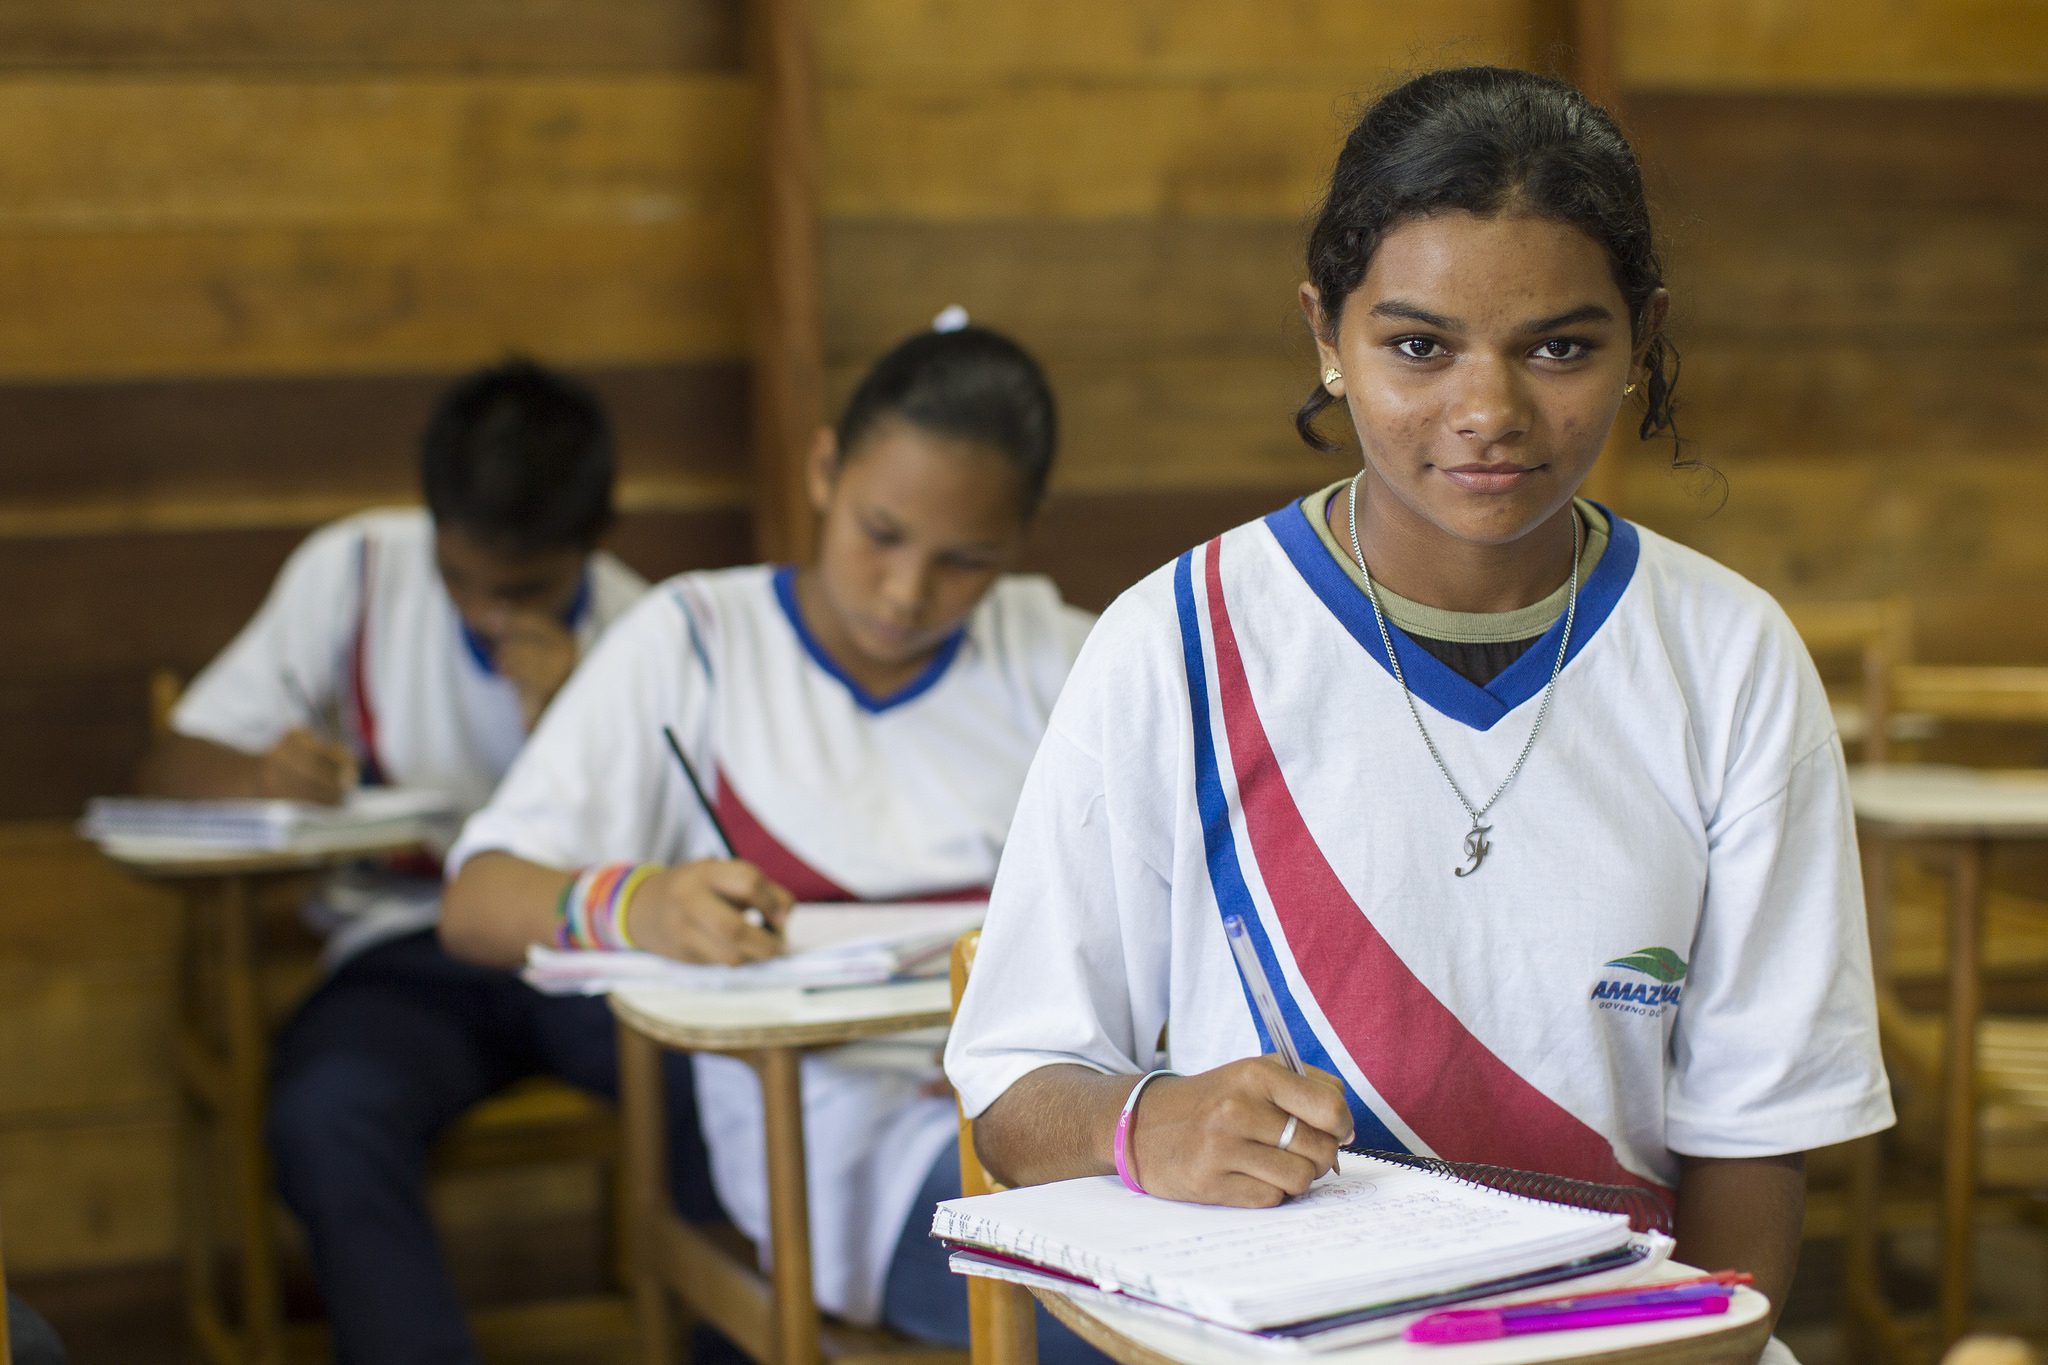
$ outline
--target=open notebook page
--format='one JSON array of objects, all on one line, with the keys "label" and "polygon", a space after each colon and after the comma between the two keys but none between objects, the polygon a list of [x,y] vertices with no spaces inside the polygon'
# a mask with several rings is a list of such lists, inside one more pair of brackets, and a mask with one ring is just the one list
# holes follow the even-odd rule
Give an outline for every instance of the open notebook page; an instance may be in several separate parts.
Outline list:
[{"label": "open notebook page", "polygon": [[943,975],[954,938],[981,923],[986,907],[982,902],[887,904],[799,904],[784,925],[785,956],[737,968],[689,964],[641,952],[529,949],[524,978],[549,993],[600,993],[620,984],[653,982],[703,990],[719,990],[833,986],[878,983],[903,974]]},{"label": "open notebook page", "polygon": [[1623,1245],[1630,1235],[1625,1217],[1531,1200],[1372,1158],[1345,1155],[1339,1171],[1276,1209],[1249,1210],[1187,1204],[1133,1194],[1112,1177],[1094,1177],[941,1203],[932,1232],[945,1240],[1013,1255],[1220,1324],[1247,1329],[1275,1326],[1580,1258]]}]

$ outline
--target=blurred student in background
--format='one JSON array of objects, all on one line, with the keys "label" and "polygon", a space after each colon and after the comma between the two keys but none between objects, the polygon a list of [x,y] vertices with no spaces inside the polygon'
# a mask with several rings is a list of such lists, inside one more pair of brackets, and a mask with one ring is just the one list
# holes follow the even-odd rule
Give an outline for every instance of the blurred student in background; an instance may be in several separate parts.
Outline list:
[{"label": "blurred student in background", "polygon": [[[339,803],[360,782],[442,791],[463,815],[482,806],[581,655],[647,586],[596,544],[613,519],[614,439],[597,399],[581,385],[530,363],[513,362],[466,377],[443,396],[423,435],[420,469],[426,508],[369,511],[318,530],[291,556],[258,614],[186,692],[140,770],[145,793],[185,797],[273,797]],[[468,1108],[520,1078],[546,1072],[608,1097],[616,1087],[611,1032],[602,1000],[544,998],[509,973],[451,960],[434,936],[442,889],[438,859],[424,856],[333,877],[309,907],[329,935],[330,974],[286,1024],[275,1051],[268,1133],[282,1195],[304,1223],[343,1365],[471,1361],[474,1351],[430,1221],[423,1181],[430,1147]],[[679,1066],[671,1084],[684,1209],[703,1216],[716,1208],[703,1183],[687,1176],[701,1167],[687,1070]]]},{"label": "blurred student in background", "polygon": [[[608,638],[570,684],[493,800],[457,841],[443,935],[457,953],[509,967],[533,944],[630,945],[687,961],[737,963],[777,954],[776,926],[794,901],[985,899],[1031,754],[1092,618],[1064,604],[1048,580],[1008,574],[1044,492],[1055,448],[1054,402],[1036,362],[1006,336],[968,327],[913,336],[882,358],[857,389],[835,431],[820,432],[808,472],[820,543],[809,563],[680,575],[657,588]],[[816,1296],[822,1308],[859,1323],[883,1322],[916,1337],[966,1344],[965,1290],[928,1234],[934,1203],[960,1191],[953,1104],[928,1074],[828,1054],[804,1059],[803,1089]],[[740,1060],[698,1057],[697,1077],[718,1194],[743,1232],[765,1249],[768,1219],[760,1086]],[[704,780],[731,848],[697,799],[663,732],[666,728]],[[1067,1360],[1087,1351],[1061,1329],[1043,1328],[1045,1359]]]}]

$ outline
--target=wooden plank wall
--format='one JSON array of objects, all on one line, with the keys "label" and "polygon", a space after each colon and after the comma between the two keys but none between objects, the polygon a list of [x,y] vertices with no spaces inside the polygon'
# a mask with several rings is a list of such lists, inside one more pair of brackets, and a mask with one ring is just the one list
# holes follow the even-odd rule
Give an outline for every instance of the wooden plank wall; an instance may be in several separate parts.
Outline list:
[{"label": "wooden plank wall", "polygon": [[0,574],[13,600],[0,625],[0,818],[70,814],[87,794],[122,783],[142,733],[143,681],[151,667],[197,668],[244,618],[285,553],[307,529],[347,509],[413,497],[412,444],[433,395],[452,375],[517,351],[585,372],[614,404],[624,441],[624,550],[650,573],[739,557],[745,546],[744,290],[754,212],[751,89],[740,63],[739,0],[608,0],[599,7],[544,1],[308,0],[19,0],[0,15],[0,412]]},{"label": "wooden plank wall", "polygon": [[[44,819],[0,831],[0,974],[12,1025],[0,1045],[0,1202],[12,1265],[30,1272],[159,1259],[170,1254],[166,907],[98,866],[51,822],[121,777],[140,739],[143,676],[152,665],[198,666],[247,614],[282,554],[313,523],[409,491],[409,441],[435,388],[460,369],[517,347],[590,373],[616,405],[627,437],[627,553],[651,573],[746,553],[744,327],[752,146],[736,0],[10,0],[0,18],[0,476],[0,817]],[[1290,414],[1315,377],[1293,302],[1303,219],[1360,97],[1413,68],[1472,59],[1545,64],[1569,16],[1559,0],[1463,0],[1394,10],[1342,0],[833,1],[820,4],[828,361],[835,398],[879,350],[955,301],[1041,352],[1063,400],[1064,458],[1036,556],[1094,604],[1190,543],[1344,471],[1294,442]],[[1759,0],[1697,8],[1624,0],[1614,32],[1627,119],[1649,160],[1677,297],[1686,432],[1727,481],[1725,506],[1637,450],[1607,475],[1620,509],[1714,553],[1788,597],[1911,593],[1930,656],[2048,661],[2048,383],[2048,218],[2033,167],[2048,163],[2048,22],[2031,7],[1893,0],[1879,26],[1851,7]]]},{"label": "wooden plank wall", "polygon": [[[0,835],[0,1214],[17,1274],[161,1259],[172,1252],[171,915],[164,899],[109,872],[64,829],[86,795],[124,785],[144,735],[146,674],[157,666],[196,670],[249,614],[287,551],[315,524],[359,507],[414,499],[413,443],[434,395],[454,374],[518,351],[577,370],[602,390],[621,427],[625,512],[616,547],[648,574],[744,559],[749,544],[745,301],[756,212],[752,83],[742,67],[741,0],[344,0],[9,0],[0,24],[0,582]],[[590,1189],[497,1201],[503,1208],[590,1204]]]},{"label": "wooden plank wall", "polygon": [[1027,342],[1046,362],[1062,408],[1063,449],[1035,560],[1093,606],[1195,540],[1260,513],[1341,471],[1294,439],[1291,415],[1316,378],[1295,300],[1304,220],[1362,95],[1420,67],[1467,60],[1538,62],[1562,33],[1560,7],[1523,0],[1469,0],[1396,9],[1330,0],[1248,5],[1235,0],[1043,0],[1027,5],[838,0],[821,8],[826,127],[826,347],[834,397],[848,392],[866,361],[952,302]]},{"label": "wooden plank wall", "polygon": [[1912,0],[1886,5],[1881,23],[1863,8],[1757,0],[1710,7],[1642,3],[1623,6],[1621,51],[1627,118],[1650,169],[1674,284],[1674,329],[1684,351],[1681,429],[1726,480],[1725,491],[1659,471],[1660,452],[1637,451],[1615,496],[1645,522],[1709,551],[1785,598],[1824,599],[1901,593],[1913,604],[1917,650],[1937,660],[2048,662],[2048,189],[2026,168],[2048,164],[2048,12],[2035,7]]}]

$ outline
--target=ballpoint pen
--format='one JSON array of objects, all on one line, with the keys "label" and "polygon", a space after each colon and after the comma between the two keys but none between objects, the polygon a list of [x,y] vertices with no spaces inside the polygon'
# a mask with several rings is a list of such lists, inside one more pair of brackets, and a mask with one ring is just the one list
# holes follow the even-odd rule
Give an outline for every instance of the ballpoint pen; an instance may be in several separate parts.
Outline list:
[{"label": "ballpoint pen", "polygon": [[1271,984],[1241,916],[1229,915],[1224,920],[1226,936],[1245,986],[1280,1058],[1295,1074],[1306,1075],[1307,1069],[1296,1049]]},{"label": "ballpoint pen", "polygon": [[[700,806],[724,847],[728,858],[737,856],[732,838],[721,820],[699,777],[671,727],[663,725],[662,733],[669,749],[679,765]],[[742,917],[754,927],[767,929],[771,934],[779,931],[759,909],[751,907],[742,912]]]}]

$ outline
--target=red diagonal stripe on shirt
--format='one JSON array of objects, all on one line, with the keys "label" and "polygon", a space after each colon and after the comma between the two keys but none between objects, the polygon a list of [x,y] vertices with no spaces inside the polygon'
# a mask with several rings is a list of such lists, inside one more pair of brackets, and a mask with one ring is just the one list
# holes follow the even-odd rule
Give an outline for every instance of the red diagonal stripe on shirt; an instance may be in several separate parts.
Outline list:
[{"label": "red diagonal stripe on shirt", "polygon": [[[734,856],[754,864],[770,879],[788,891],[797,901],[809,903],[858,902],[868,899],[855,895],[810,865],[767,829],[742,800],[726,773],[717,772],[715,806],[718,820],[731,840]],[[941,903],[988,900],[989,886],[980,886],[889,897],[889,901]]]},{"label": "red diagonal stripe on shirt", "polygon": [[1221,539],[1209,543],[1205,579],[1222,711],[1241,806],[1252,849],[1299,972],[1355,1064],[1406,1125],[1441,1157],[1530,1169],[1580,1179],[1661,1188],[1621,1167],[1608,1140],[1532,1085],[1481,1043],[1407,967],[1345,890],[1305,824],[1277,761],[1251,693],[1220,581]]}]

